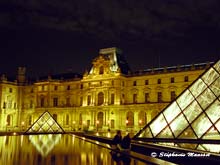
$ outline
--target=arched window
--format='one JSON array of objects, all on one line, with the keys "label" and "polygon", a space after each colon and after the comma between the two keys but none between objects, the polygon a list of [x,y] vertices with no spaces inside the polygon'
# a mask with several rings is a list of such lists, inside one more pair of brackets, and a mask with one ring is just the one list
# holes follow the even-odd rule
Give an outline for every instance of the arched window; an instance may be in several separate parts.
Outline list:
[{"label": "arched window", "polygon": [[144,111],[140,111],[138,115],[138,125],[140,126],[144,126],[145,125],[147,121],[146,114]]},{"label": "arched window", "polygon": [[66,118],[66,125],[69,125],[69,115],[67,113]]},{"label": "arched window", "polygon": [[104,102],[104,96],[103,92],[99,92],[101,93],[98,93],[98,105],[102,105]]},{"label": "arched window", "polygon": [[126,126],[130,127],[134,126],[134,113],[130,111],[128,113],[127,111],[126,120]]},{"label": "arched window", "polygon": [[103,116],[104,116],[103,112],[99,112],[97,118],[97,124],[96,122],[97,126],[97,127],[101,128],[103,125]]},{"label": "arched window", "polygon": [[104,67],[102,65],[99,69],[99,74],[103,74],[104,72]]},{"label": "arched window", "polygon": [[57,114],[53,114],[53,118],[56,122],[57,120]]}]

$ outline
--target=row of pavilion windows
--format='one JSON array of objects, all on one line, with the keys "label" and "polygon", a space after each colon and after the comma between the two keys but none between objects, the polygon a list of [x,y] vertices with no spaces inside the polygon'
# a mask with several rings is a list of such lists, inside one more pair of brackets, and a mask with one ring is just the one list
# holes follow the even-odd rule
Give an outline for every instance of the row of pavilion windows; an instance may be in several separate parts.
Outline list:
[{"label": "row of pavilion windows", "polygon": [[[170,83],[175,83],[175,78],[173,77],[170,78]],[[189,77],[187,76],[184,77],[184,82],[188,82],[189,81]],[[162,79],[157,79],[157,84],[161,84],[162,83]],[[137,80],[133,81],[133,86],[137,86],[137,81],[135,81]],[[149,80],[145,80],[145,85],[149,85]]]},{"label": "row of pavilion windows", "polygon": [[[43,86],[38,87],[40,88],[40,91],[46,91],[46,88],[44,84]],[[175,78],[173,77],[170,78],[170,83],[175,83]],[[187,76],[184,77],[184,82],[188,82],[189,81],[189,77]],[[161,84],[162,83],[162,79],[157,79],[157,84]],[[67,85],[66,88],[67,92],[69,90],[71,90],[71,86],[69,85]],[[57,91],[58,90],[58,86],[56,84],[54,87],[54,91]],[[135,81],[137,80],[133,81],[133,86],[137,86],[137,81]],[[149,85],[149,80],[145,80],[145,85]],[[83,84],[80,84],[80,89],[83,89],[84,88]],[[125,86],[125,84],[123,80],[122,82],[122,86]],[[114,80],[112,80],[111,84],[114,85]],[[100,86],[102,86],[102,81],[100,81]],[[88,83],[88,86],[92,85],[90,84],[92,83]],[[10,88],[10,92],[12,92],[12,88]],[[32,88],[31,93],[33,93],[33,89]]]},{"label": "row of pavilion windows", "polygon": [[[104,95],[101,91],[98,95],[97,105],[103,105],[104,101]],[[157,102],[164,102],[163,97],[163,93],[161,92],[157,92]],[[110,101],[108,103],[109,105],[113,105],[115,102],[115,94],[112,93],[110,96]],[[59,102],[58,97],[54,97],[56,98],[53,98],[53,107],[57,107],[59,106]],[[175,91],[171,91],[170,94],[170,101],[173,101],[176,97],[176,93]],[[145,101],[143,102],[147,103],[151,102],[150,99],[150,93],[145,93]],[[88,95],[87,98],[87,105],[91,105],[92,101],[92,99],[91,95]],[[138,103],[138,96],[137,94],[133,94],[133,103]],[[40,107],[44,107],[45,105],[45,100],[46,99],[42,98],[40,100]],[[66,106],[70,106],[70,97],[66,98]],[[83,104],[83,97],[80,97],[80,106],[84,105]],[[124,101],[124,94],[122,94],[122,100],[121,102],[123,105]],[[33,101],[31,101],[30,104],[30,108],[33,108]]]}]

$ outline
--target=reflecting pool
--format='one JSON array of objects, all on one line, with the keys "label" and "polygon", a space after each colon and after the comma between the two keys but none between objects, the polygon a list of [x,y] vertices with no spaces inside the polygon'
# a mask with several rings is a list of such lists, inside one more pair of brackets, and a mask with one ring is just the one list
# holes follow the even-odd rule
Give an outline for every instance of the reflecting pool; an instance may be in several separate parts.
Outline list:
[{"label": "reflecting pool", "polygon": [[[75,165],[108,165],[108,164],[112,165],[117,164],[112,158],[110,153],[108,149],[92,143],[79,139],[74,136],[66,134],[48,134],[46,135],[33,135],[11,136],[0,136],[0,164],[14,165],[18,165],[22,164],[27,165],[43,164],[50,165],[66,165],[70,164]],[[129,164],[136,164],[141,165],[145,163],[139,162],[135,162],[131,159]]]}]

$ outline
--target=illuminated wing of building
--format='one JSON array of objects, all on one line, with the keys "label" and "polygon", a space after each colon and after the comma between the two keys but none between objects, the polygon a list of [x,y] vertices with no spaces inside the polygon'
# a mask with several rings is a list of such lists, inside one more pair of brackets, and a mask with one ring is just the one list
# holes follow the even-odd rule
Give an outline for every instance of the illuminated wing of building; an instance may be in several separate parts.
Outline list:
[{"label": "illuminated wing of building", "polygon": [[[193,83],[178,97],[162,111],[149,123],[140,131],[135,136],[135,138],[174,139],[190,139],[213,140],[220,140],[220,61],[218,61],[205,72]],[[220,152],[220,145],[217,146],[218,150],[215,150],[216,146],[208,144],[201,144],[195,147],[197,149],[216,152]]]},{"label": "illuminated wing of building", "polygon": [[46,135],[29,135],[29,139],[33,145],[34,145],[37,150],[41,155],[46,157],[48,154],[60,140],[61,138],[61,134],[50,134]]},{"label": "illuminated wing of building", "polygon": [[30,133],[63,133],[64,131],[61,127],[53,118],[50,114],[50,113],[46,111],[46,112],[43,113],[38,119],[26,132],[27,134]]}]

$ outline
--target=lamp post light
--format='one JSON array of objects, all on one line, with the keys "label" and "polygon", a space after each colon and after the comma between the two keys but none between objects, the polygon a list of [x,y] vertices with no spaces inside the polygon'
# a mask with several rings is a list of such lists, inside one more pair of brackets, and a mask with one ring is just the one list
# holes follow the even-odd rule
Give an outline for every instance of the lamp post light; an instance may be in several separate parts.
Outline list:
[{"label": "lamp post light", "polygon": [[124,121],[126,122],[126,131],[128,131],[128,125],[129,121],[128,120]]},{"label": "lamp post light", "polygon": [[139,122],[140,130],[142,125],[142,120],[140,118]]},{"label": "lamp post light", "polygon": [[75,123],[77,122],[73,121],[73,131],[75,131]]},{"label": "lamp post light", "polygon": [[25,122],[23,120],[21,123],[22,127],[22,131],[24,131],[24,126]]}]

